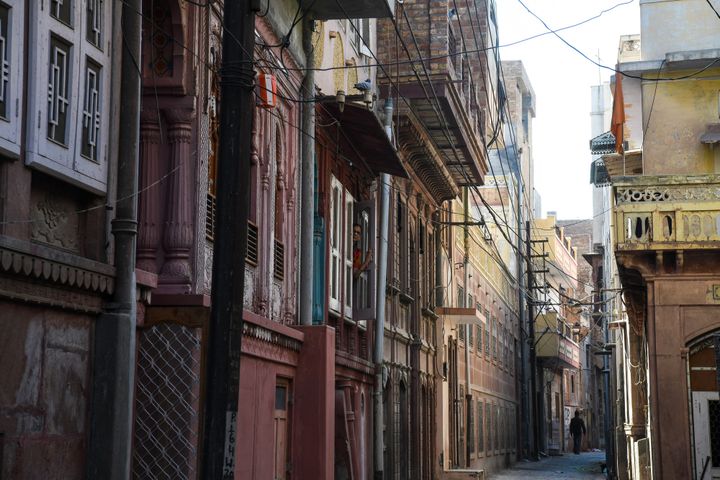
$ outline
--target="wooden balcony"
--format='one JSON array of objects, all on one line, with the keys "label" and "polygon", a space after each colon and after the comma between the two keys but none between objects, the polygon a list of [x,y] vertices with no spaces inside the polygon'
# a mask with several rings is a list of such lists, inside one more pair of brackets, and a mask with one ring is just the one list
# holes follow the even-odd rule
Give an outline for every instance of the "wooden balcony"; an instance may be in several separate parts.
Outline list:
[{"label": "wooden balcony", "polygon": [[575,369],[580,368],[580,348],[578,344],[571,339],[572,334],[570,325],[565,322],[557,313],[553,311],[538,315],[535,325],[536,358],[543,359],[556,363],[558,367]]},{"label": "wooden balcony", "polygon": [[619,177],[614,181],[615,205],[614,210],[617,252],[716,249],[720,248],[720,175],[700,175],[698,176],[645,176]]},{"label": "wooden balcony", "polygon": [[[401,116],[412,114],[423,127],[434,151],[443,159],[444,168],[456,186],[481,185],[489,168],[483,144],[486,136],[483,82],[480,76],[483,72],[478,54],[467,56],[461,54],[463,47],[458,20],[449,20],[448,5],[436,0],[428,3],[417,0],[407,0],[402,4],[407,13],[398,19],[402,41],[408,48],[408,52],[413,61],[393,66],[397,59],[406,61],[407,57],[396,57],[397,53],[394,43],[379,43],[378,54],[381,61],[391,64],[387,69],[391,80],[379,78],[380,98],[395,97],[399,94],[404,98],[396,106]],[[378,38],[395,38],[396,32],[391,22],[378,22]],[[466,35],[470,30],[470,25],[464,25]]]}]

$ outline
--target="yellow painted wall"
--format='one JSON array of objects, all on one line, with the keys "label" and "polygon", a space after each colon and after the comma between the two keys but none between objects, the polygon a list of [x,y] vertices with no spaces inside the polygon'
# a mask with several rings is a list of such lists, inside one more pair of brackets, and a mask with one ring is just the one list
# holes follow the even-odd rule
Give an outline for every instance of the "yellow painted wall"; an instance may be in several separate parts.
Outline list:
[{"label": "yellow painted wall", "polygon": [[[708,123],[716,123],[720,121],[719,116],[718,96],[720,91],[720,69],[712,69],[693,79],[664,82],[645,81],[643,85],[643,112],[644,122],[647,126],[644,144],[644,175],[697,174],[714,173],[713,153],[709,147],[701,143],[699,139],[706,129]],[[663,77],[678,77],[693,71],[672,71]],[[654,106],[651,104],[655,94]]]}]

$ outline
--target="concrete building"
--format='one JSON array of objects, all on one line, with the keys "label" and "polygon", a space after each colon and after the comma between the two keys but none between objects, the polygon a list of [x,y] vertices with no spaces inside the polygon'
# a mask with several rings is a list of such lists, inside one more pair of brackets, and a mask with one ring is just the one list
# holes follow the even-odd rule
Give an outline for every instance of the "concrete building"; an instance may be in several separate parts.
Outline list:
[{"label": "concrete building", "polygon": [[707,1],[662,2],[642,1],[640,35],[621,38],[615,87],[616,131],[628,145],[623,152],[603,157],[614,188],[614,245],[628,318],[613,318],[618,386],[617,473],[620,478],[706,478],[720,473],[718,455],[718,416],[717,351],[719,347],[717,239],[718,127],[718,49],[720,41],[717,19]]},{"label": "concrete building", "polygon": [[[552,455],[567,451],[565,432],[569,423],[568,414],[579,406],[580,375],[581,364],[579,343],[580,309],[575,304],[578,295],[577,252],[563,228],[559,226],[553,213],[549,212],[548,217],[535,219],[532,235],[533,245],[533,270],[537,279],[535,283],[538,287],[535,304],[535,340],[537,361],[537,383],[538,419],[540,426],[540,450]],[[565,386],[571,387],[566,395]]]},{"label": "concrete building", "polygon": [[[596,322],[592,315],[598,305],[596,298],[597,286],[594,281],[592,263],[596,253],[592,235],[594,224],[593,219],[583,220],[560,221],[559,224],[570,238],[577,252],[578,268],[578,291],[574,300],[580,312],[580,323],[578,333],[578,341],[580,348],[580,367],[576,390],[578,395],[574,404],[581,413],[588,432],[583,439],[583,449],[601,448],[604,444],[604,419],[602,414],[604,409],[603,384],[603,359],[594,353],[604,345],[603,329]],[[567,406],[573,404],[566,398],[566,438],[565,443],[566,447],[572,445],[572,439],[569,434],[569,421],[575,412]],[[565,392],[573,393],[572,379],[566,374],[566,383]]]}]

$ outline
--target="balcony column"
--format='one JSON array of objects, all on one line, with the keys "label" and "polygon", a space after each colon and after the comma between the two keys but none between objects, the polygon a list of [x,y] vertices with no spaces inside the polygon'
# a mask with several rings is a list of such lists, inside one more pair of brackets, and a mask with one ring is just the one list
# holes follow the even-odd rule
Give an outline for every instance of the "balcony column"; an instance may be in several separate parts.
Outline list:
[{"label": "balcony column", "polygon": [[138,237],[137,268],[157,274],[157,251],[160,245],[161,225],[160,211],[161,207],[161,185],[155,184],[160,176],[160,130],[159,119],[155,110],[141,111],[140,140],[141,174],[139,204],[139,219],[140,223]]},{"label": "balcony column", "polygon": [[192,122],[195,112],[191,109],[171,109],[163,111],[168,121],[168,138],[171,148],[168,183],[167,205],[168,213],[166,220],[163,243],[165,250],[165,261],[161,273],[161,280],[163,284],[169,284],[174,286],[174,293],[189,293],[191,272],[190,261],[190,253],[193,239],[192,218],[192,198],[190,185]]}]

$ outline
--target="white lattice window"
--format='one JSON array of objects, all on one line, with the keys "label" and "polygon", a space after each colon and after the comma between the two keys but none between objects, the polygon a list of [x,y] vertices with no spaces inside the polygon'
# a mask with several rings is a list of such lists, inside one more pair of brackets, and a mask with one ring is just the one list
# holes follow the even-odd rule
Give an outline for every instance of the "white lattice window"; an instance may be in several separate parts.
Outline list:
[{"label": "white lattice window", "polygon": [[0,153],[12,157],[18,157],[20,150],[20,127],[22,120],[22,110],[20,106],[20,95],[23,78],[22,60],[21,55],[23,51],[24,5],[23,0],[6,0],[0,2]]},{"label": "white lattice window", "polygon": [[353,302],[353,259],[354,250],[353,247],[354,200],[351,194],[346,189],[344,203],[345,207],[344,212],[344,281],[344,313],[347,318],[352,318]]},{"label": "white lattice window", "polygon": [[27,164],[98,194],[104,194],[107,184],[109,103],[110,79],[110,37],[105,30],[111,23],[111,4],[104,0],[51,0],[47,2],[31,2],[30,42],[39,47],[30,50],[27,152]]},{"label": "white lattice window", "polygon": [[48,91],[48,97],[47,134],[48,138],[62,145],[68,145],[68,122],[69,90],[68,86],[70,65],[69,61],[72,51],[71,45],[54,36],[51,36],[50,45],[50,57]]},{"label": "white lattice window", "polygon": [[97,151],[101,122],[101,114],[100,110],[101,98],[101,87],[100,83],[101,75],[101,67],[88,59],[86,63],[85,72],[85,95],[82,116],[82,155],[90,160],[97,161]]},{"label": "white lattice window", "polygon": [[86,40],[97,47],[101,47],[103,36],[103,0],[86,0]]},{"label": "white lattice window", "polygon": [[340,312],[340,290],[341,254],[342,210],[342,186],[336,178],[332,176],[331,183],[330,210],[330,249],[329,288],[330,292],[329,305],[330,309],[337,312]]},{"label": "white lattice window", "polygon": [[332,176],[331,181],[330,216],[329,233],[330,231],[330,251],[329,286],[330,293],[329,304],[330,310],[338,314],[342,314],[347,318],[352,318],[353,300],[353,263],[354,259],[353,240],[354,199],[348,190],[343,187],[339,180]]}]

